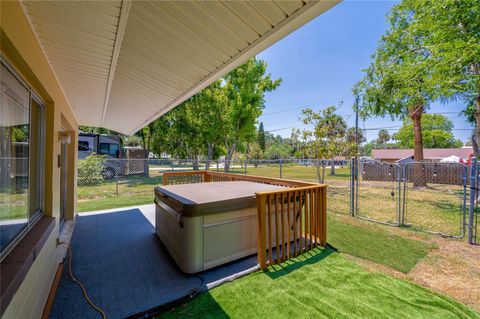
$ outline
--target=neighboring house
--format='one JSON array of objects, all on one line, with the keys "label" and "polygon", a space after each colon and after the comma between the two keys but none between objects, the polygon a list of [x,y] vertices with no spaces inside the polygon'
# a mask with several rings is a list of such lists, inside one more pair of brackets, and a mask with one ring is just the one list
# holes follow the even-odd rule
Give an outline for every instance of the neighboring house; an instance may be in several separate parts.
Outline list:
[{"label": "neighboring house", "polygon": [[[199,10],[194,3],[184,2],[184,9],[179,10],[174,2],[126,1],[0,1],[0,94],[0,157],[5,163],[0,170],[2,198],[0,205],[0,318],[41,318],[60,263],[65,255],[65,246],[59,243],[66,226],[73,227],[76,212],[78,140],[79,125],[102,127],[126,134],[132,134],[164,114],[247,60],[337,4],[339,1],[263,1],[244,3],[235,1],[222,3],[210,1]],[[28,180],[21,194],[13,193],[15,162],[21,154],[15,155],[14,146],[20,133],[25,135],[28,148]]]},{"label": "neighboring house", "polygon": [[[446,148],[428,149],[424,149],[424,160],[431,162],[439,162],[448,157],[455,156],[466,162],[470,157],[473,153],[472,147],[464,147],[462,148]],[[372,149],[372,158],[377,161],[383,162],[394,163],[400,163],[405,164],[413,161],[413,157],[414,153],[413,149]]]}]

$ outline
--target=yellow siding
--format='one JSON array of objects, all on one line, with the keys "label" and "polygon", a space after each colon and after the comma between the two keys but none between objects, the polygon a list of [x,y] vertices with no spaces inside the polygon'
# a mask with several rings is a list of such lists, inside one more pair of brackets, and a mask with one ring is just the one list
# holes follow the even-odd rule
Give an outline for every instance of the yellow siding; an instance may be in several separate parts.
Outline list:
[{"label": "yellow siding", "polygon": [[24,281],[11,301],[4,314],[3,318],[37,318],[41,316],[57,267],[57,253],[56,240],[59,234],[58,221],[60,206],[60,170],[57,165],[57,157],[60,153],[60,143],[58,139],[58,133],[62,127],[66,128],[72,136],[72,143],[68,148],[68,160],[70,167],[67,179],[68,183],[67,218],[73,218],[76,200],[76,169],[78,122],[76,117],[46,58],[42,49],[25,16],[21,6],[17,1],[0,1],[0,24],[2,43],[0,51],[7,60],[38,94],[46,104],[46,146],[45,191],[45,212],[47,216],[57,217],[57,224],[28,273]]}]

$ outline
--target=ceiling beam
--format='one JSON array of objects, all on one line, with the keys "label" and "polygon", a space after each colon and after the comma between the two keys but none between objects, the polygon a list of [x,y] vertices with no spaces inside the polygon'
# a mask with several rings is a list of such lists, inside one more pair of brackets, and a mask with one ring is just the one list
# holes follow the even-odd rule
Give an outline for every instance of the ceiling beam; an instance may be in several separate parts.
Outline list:
[{"label": "ceiling beam", "polygon": [[126,27],[131,4],[130,0],[122,0],[121,10],[120,12],[118,25],[116,34],[114,47],[111,60],[109,72],[107,85],[105,93],[104,102],[101,121],[99,125],[103,127],[108,107],[111,89],[114,77],[120,51]]}]

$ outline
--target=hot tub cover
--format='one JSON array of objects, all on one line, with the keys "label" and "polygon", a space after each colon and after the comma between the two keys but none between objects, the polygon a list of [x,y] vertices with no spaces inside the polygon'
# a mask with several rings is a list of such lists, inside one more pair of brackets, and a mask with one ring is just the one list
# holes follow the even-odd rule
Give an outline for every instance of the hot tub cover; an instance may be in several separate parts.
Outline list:
[{"label": "hot tub cover", "polygon": [[281,186],[245,181],[231,181],[227,182],[214,182],[187,184],[160,186],[155,188],[156,199],[166,198],[171,199],[181,205],[182,209],[181,213],[186,216],[196,216],[212,214],[223,211],[225,207],[238,209],[255,206],[255,193],[259,192],[276,190],[286,188]]}]

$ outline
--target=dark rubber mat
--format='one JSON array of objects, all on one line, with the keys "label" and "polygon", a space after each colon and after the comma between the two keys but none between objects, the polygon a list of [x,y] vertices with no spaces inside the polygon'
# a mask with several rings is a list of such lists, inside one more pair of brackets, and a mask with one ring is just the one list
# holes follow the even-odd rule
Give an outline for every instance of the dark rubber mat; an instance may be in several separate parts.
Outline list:
[{"label": "dark rubber mat", "polygon": [[[202,282],[207,283],[219,280],[250,268],[256,265],[256,255],[201,273],[203,280],[196,276],[182,273],[156,236],[154,228],[138,209],[125,211],[78,217],[76,223],[71,243],[73,260],[73,271],[75,276],[84,283],[93,302],[106,312],[108,318],[124,318],[157,307],[186,295],[202,286]],[[64,270],[49,318],[101,318],[99,314],[90,307],[84,298],[81,289],[69,278],[67,257]]]}]

